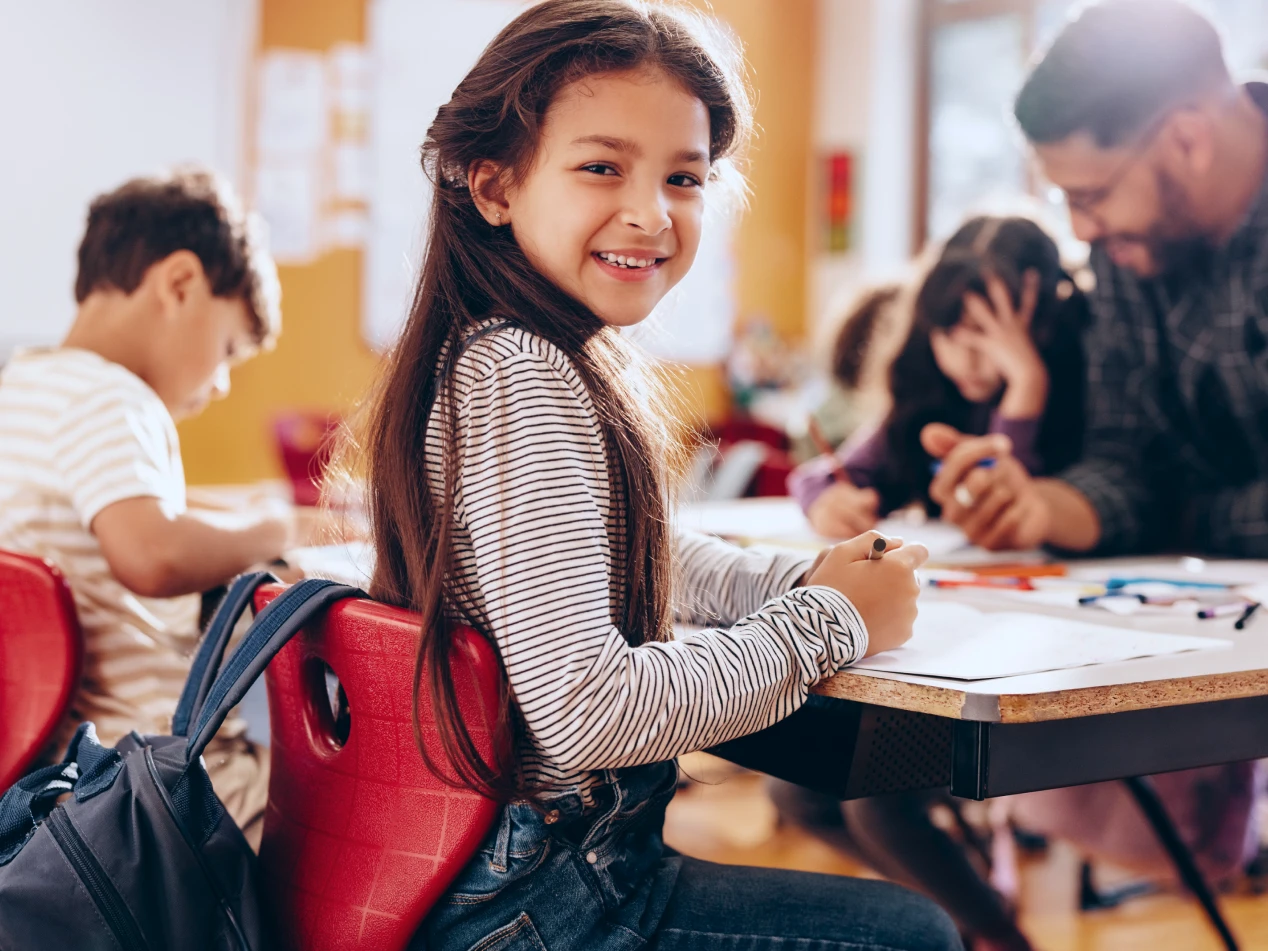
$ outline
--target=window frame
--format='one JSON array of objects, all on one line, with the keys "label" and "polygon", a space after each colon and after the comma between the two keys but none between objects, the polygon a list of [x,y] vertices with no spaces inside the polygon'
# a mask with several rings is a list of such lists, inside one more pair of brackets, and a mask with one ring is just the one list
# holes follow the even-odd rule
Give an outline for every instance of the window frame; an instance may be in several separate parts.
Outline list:
[{"label": "window frame", "polygon": [[933,40],[936,31],[945,25],[1003,15],[1018,14],[1022,16],[1024,49],[1033,49],[1039,7],[1044,0],[958,0],[952,3],[945,0],[920,0],[918,26],[916,128],[914,171],[915,175],[912,230],[912,254],[918,254],[928,241],[928,217],[930,202],[930,152],[932,109],[932,62]]}]

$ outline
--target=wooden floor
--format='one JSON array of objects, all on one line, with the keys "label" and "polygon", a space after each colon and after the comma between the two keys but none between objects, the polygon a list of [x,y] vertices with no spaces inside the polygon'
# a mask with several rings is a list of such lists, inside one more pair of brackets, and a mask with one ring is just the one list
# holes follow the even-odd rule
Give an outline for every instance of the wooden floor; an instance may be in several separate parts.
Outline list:
[{"label": "wooden floor", "polygon": [[[671,804],[666,822],[666,842],[682,853],[711,861],[871,877],[871,872],[799,830],[782,826],[763,790],[763,778],[700,755],[692,759],[686,770],[700,781],[681,791]],[[1130,900],[1119,908],[1081,914],[1077,909],[1077,877],[1080,859],[1069,848],[1056,843],[1042,859],[1027,860],[1023,865],[1021,901],[1023,927],[1038,951],[1118,951],[1141,948],[1150,951],[1221,951],[1222,947],[1194,901],[1175,892]],[[1268,950],[1268,895],[1224,895],[1222,904],[1244,951]]]}]

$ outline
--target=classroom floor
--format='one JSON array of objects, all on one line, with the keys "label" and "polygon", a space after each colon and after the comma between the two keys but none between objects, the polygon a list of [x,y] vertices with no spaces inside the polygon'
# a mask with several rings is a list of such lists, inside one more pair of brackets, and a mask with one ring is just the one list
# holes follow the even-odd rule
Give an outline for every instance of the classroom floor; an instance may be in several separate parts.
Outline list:
[{"label": "classroom floor", "polygon": [[[666,822],[666,843],[684,854],[719,862],[873,877],[866,869],[797,829],[781,826],[763,790],[763,776],[734,770],[730,765],[698,753],[684,768],[699,781],[680,791],[670,806]],[[1081,914],[1077,909],[1078,856],[1069,848],[1056,843],[1040,858],[1025,859],[1022,872],[1022,923],[1038,951],[1119,951],[1138,948],[1159,951],[1221,951],[1222,947],[1195,902],[1175,891],[1133,899],[1118,908]],[[1222,897],[1225,912],[1243,950],[1268,949],[1268,895],[1235,894]]]}]

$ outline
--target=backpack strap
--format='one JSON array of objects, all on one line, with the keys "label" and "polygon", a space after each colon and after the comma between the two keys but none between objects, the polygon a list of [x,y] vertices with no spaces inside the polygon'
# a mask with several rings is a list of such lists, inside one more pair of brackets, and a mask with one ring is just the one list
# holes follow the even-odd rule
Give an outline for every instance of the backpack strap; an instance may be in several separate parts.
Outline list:
[{"label": "backpack strap", "polygon": [[186,765],[196,762],[225,719],[263,672],[271,660],[291,638],[337,600],[350,597],[366,597],[359,589],[322,579],[306,579],[291,586],[270,603],[259,615],[210,688],[190,732],[186,750]]},{"label": "backpack strap", "polygon": [[226,648],[239,620],[250,604],[255,592],[262,584],[279,580],[273,574],[261,571],[241,575],[233,581],[216,611],[196,654],[172,720],[172,735],[186,736],[191,722],[197,718],[222,662]]}]

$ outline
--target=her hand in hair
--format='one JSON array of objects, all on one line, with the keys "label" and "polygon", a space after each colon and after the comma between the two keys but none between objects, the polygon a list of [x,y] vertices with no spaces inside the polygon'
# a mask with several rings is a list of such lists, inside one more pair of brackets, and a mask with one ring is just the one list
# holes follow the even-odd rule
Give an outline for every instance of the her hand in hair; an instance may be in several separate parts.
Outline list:
[{"label": "her hand in hair", "polygon": [[995,275],[987,275],[986,282],[989,300],[974,292],[966,293],[963,300],[965,320],[979,348],[996,366],[1005,382],[1006,390],[1000,405],[1000,414],[1009,420],[1041,417],[1045,407],[1049,385],[1049,373],[1031,335],[1031,324],[1039,294],[1039,274],[1032,269],[1024,273],[1019,304],[1014,306],[1007,285]]}]

